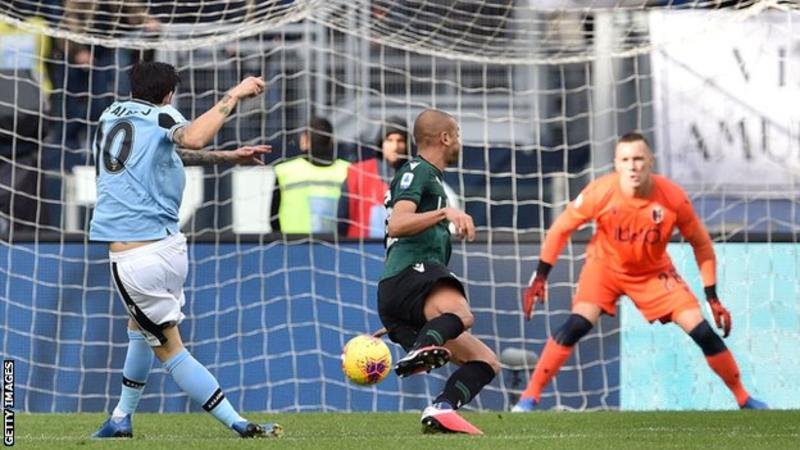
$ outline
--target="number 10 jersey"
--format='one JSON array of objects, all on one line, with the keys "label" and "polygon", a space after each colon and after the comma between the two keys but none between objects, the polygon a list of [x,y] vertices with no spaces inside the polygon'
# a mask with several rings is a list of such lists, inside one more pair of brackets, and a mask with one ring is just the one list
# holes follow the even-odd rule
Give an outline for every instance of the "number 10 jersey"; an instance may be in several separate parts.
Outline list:
[{"label": "number 10 jersey", "polygon": [[185,182],[184,168],[173,142],[174,131],[187,124],[186,119],[171,105],[157,106],[147,102],[135,100],[114,103],[104,111],[100,118],[93,146],[97,179],[97,200],[90,228],[90,239],[96,241],[144,241],[161,239],[178,232],[178,214]]}]

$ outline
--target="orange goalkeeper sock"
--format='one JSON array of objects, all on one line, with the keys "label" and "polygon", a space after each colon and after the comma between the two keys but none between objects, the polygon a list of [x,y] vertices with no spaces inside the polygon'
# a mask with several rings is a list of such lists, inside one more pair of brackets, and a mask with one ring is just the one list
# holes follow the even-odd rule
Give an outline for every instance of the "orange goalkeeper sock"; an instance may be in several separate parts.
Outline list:
[{"label": "orange goalkeeper sock", "polygon": [[549,338],[545,346],[540,359],[530,379],[526,388],[522,393],[522,397],[527,398],[533,398],[539,403],[543,388],[549,383],[569,357],[574,346],[564,346],[557,343],[554,339]]},{"label": "orange goalkeeper sock", "polygon": [[746,391],[741,382],[739,369],[735,360],[730,351],[728,349],[710,356],[705,356],[709,365],[714,371],[724,382],[734,395],[739,406],[743,405],[749,397],[749,393]]}]

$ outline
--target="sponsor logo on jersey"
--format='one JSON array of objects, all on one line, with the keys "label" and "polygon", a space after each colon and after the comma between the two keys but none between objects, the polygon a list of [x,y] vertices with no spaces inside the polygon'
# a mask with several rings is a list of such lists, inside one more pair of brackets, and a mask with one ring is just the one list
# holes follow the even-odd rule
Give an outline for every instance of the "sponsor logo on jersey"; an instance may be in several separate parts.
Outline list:
[{"label": "sponsor logo on jersey", "polygon": [[654,223],[658,224],[662,222],[664,218],[664,213],[663,208],[659,205],[657,205],[653,208],[652,213],[652,219]]},{"label": "sponsor logo on jersey", "polygon": [[418,272],[423,273],[425,272],[425,268],[423,263],[417,263],[412,266],[413,269]]},{"label": "sponsor logo on jersey", "polygon": [[659,227],[646,228],[642,228],[638,230],[616,226],[614,233],[614,237],[616,241],[634,243],[641,242],[649,244],[658,244],[661,240],[661,235]]},{"label": "sponsor logo on jersey", "polygon": [[400,184],[400,188],[403,189],[407,189],[411,184],[414,178],[414,174],[410,172],[406,172],[408,173],[404,173],[401,179]]}]

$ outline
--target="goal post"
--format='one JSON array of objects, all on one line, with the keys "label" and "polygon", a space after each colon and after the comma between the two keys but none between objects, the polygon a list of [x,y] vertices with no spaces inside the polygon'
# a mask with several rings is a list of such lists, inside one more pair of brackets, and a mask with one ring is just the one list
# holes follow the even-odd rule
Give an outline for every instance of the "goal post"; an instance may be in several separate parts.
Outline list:
[{"label": "goal post", "polygon": [[[261,75],[267,81],[264,96],[241,102],[209,148],[228,149],[265,142],[274,147],[266,162],[273,163],[299,155],[298,136],[313,115],[332,121],[338,157],[354,162],[374,155],[382,124],[400,117],[409,132],[418,113],[429,107],[444,109],[459,121],[465,146],[459,162],[446,170],[445,180],[476,223],[479,237],[475,243],[454,242],[451,269],[464,280],[476,320],[472,332],[503,358],[504,370],[468,408],[506,411],[518,395],[549,334],[567,318],[590,229],[580,231],[563,252],[549,283],[549,301],[526,323],[520,312],[520,295],[534,267],[540,243],[549,224],[587,182],[611,170],[614,141],[629,130],[641,130],[654,146],[658,170],[684,184],[715,240],[722,299],[735,317],[733,336],[726,341],[738,357],[747,386],[775,407],[800,408],[800,358],[787,342],[798,342],[800,280],[798,178],[800,167],[800,65],[800,10],[795,2],[775,0],[564,0],[332,0],[82,1],[0,0],[0,354],[16,361],[19,410],[34,412],[109,411],[117,401],[127,340],[125,311],[109,279],[107,248],[89,241],[87,229],[94,202],[91,138],[103,107],[129,95],[126,73],[139,57],[170,62],[182,76],[173,104],[188,118],[199,116],[245,75]],[[264,411],[421,410],[444,383],[449,369],[424,377],[400,380],[393,376],[368,389],[348,384],[340,370],[339,349],[354,335],[379,329],[375,295],[383,261],[383,242],[332,235],[288,236],[271,233],[269,204],[276,177],[270,168],[190,167],[180,225],[189,240],[190,265],[182,336],[190,350],[217,378],[236,409]],[[604,317],[579,346],[543,396],[541,407],[573,410],[734,408],[720,381],[707,375],[702,355],[674,330],[644,323],[626,299],[617,318]],[[161,370],[154,370],[144,393],[141,411],[194,411],[194,407]],[[703,295],[688,244],[676,242],[669,249],[696,294]]]}]

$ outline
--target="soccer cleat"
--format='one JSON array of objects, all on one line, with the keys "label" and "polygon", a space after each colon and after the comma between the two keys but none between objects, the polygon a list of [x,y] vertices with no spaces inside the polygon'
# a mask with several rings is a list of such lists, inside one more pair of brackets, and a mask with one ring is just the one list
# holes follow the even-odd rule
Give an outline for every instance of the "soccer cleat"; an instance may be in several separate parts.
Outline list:
[{"label": "soccer cleat", "polygon": [[241,438],[278,438],[283,436],[283,428],[279,424],[273,423],[258,424],[245,421],[233,423],[232,428],[238,433]]},{"label": "soccer cleat", "polygon": [[744,404],[740,405],[740,409],[766,410],[770,408],[766,403],[759,400],[751,396],[750,395]]},{"label": "soccer cleat", "polygon": [[129,414],[119,420],[109,417],[92,436],[94,438],[133,438],[131,415]]},{"label": "soccer cleat", "polygon": [[524,397],[520,397],[517,403],[512,407],[511,412],[517,413],[522,412],[529,412],[533,411],[535,407],[538,403],[535,398],[531,397],[530,398]]},{"label": "soccer cleat", "polygon": [[483,432],[455,412],[447,402],[442,402],[429,406],[423,411],[421,421],[423,429],[423,433],[462,433],[472,435],[483,435]]},{"label": "soccer cleat", "polygon": [[395,367],[396,374],[400,377],[405,377],[423,372],[429,372],[434,369],[444,366],[450,359],[450,351],[444,347],[438,346],[428,346],[412,350],[404,357],[398,361]]}]

